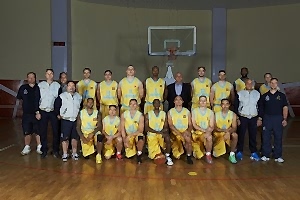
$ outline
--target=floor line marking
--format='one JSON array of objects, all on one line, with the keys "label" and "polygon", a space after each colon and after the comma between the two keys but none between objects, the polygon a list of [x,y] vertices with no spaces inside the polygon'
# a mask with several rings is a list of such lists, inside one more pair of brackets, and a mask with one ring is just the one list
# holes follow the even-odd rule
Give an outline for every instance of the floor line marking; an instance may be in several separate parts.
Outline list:
[{"label": "floor line marking", "polygon": [[15,144],[11,144],[11,145],[4,147],[0,149],[0,152],[4,151],[14,146],[15,146]]}]

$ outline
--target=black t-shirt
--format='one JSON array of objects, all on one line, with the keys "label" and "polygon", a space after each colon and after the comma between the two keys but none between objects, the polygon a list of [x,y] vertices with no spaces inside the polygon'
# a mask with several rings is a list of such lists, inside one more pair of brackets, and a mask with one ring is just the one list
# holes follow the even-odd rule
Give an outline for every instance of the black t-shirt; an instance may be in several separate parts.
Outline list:
[{"label": "black t-shirt", "polygon": [[281,92],[277,91],[273,94],[269,91],[268,92],[261,96],[259,104],[259,116],[262,117],[265,115],[283,115],[283,108],[284,106],[288,106],[286,95]]},{"label": "black t-shirt", "polygon": [[38,85],[36,84],[32,87],[28,84],[24,84],[19,88],[17,96],[17,99],[23,100],[23,106],[22,104],[24,114],[33,114],[37,111],[39,110],[40,92]]}]

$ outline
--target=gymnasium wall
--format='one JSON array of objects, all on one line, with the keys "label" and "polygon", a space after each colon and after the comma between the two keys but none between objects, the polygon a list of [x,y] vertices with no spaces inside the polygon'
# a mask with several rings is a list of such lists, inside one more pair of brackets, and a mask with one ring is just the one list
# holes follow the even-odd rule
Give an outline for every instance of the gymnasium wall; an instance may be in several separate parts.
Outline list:
[{"label": "gymnasium wall", "polygon": [[51,67],[51,44],[50,9],[50,0],[0,0],[0,25],[1,29],[0,34],[0,53],[1,57],[0,62],[0,67],[1,71],[0,75],[0,79],[17,80],[26,78],[26,73],[29,71],[35,71],[39,77],[44,77],[45,69]]},{"label": "gymnasium wall", "polygon": [[228,10],[227,15],[227,64],[226,68],[228,72],[228,78],[232,81],[238,77],[239,77],[240,68],[244,66],[249,68],[251,77],[252,77],[259,82],[263,82],[263,74],[266,72],[272,72],[274,76],[278,77],[281,82],[299,82],[300,62],[299,56],[300,48],[300,27],[298,21],[300,18],[300,4],[293,4],[295,5],[264,7],[260,8],[238,9]]},{"label": "gymnasium wall", "polygon": [[[105,69],[112,69],[114,78],[118,81],[125,76],[125,70],[129,64],[133,64],[136,68],[137,77],[143,80],[150,75],[152,66],[156,65],[160,66],[162,76],[165,76],[166,72],[165,62],[168,60],[164,57],[158,57],[148,56],[147,45],[147,30],[148,26],[176,25],[193,25],[197,26],[197,47],[198,55],[193,57],[179,57],[175,63],[175,68],[172,72],[179,71],[183,73],[185,81],[189,82],[196,76],[197,66],[203,65],[208,67],[211,65],[211,27],[212,19],[211,11],[178,11],[117,7],[83,2],[75,0],[72,3],[72,56],[73,78],[77,80],[82,78],[82,69],[89,66],[92,70],[92,75],[95,79],[99,80],[103,78],[103,73]],[[210,74],[210,69],[208,68],[207,73]]]}]

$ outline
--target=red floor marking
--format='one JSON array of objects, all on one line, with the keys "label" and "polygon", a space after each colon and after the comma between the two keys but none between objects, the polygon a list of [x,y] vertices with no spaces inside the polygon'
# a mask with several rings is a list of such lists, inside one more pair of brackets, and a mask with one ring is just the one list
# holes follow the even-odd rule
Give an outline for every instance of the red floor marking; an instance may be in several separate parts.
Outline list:
[{"label": "red floor marking", "polygon": [[57,170],[47,169],[43,168],[39,168],[28,166],[9,163],[4,162],[0,162],[0,164],[4,165],[8,165],[18,167],[39,171],[45,171],[57,173],[61,174],[74,175],[81,175],[101,177],[113,178],[132,179],[145,179],[169,181],[170,180],[191,181],[213,181],[211,180],[218,181],[234,181],[238,180],[242,181],[263,180],[287,179],[296,179],[300,178],[300,176],[299,175],[293,176],[280,176],[260,177],[254,177],[230,178],[226,177],[210,178],[185,178],[173,177],[175,178],[169,177],[157,177],[137,176],[126,176],[122,175],[102,174],[88,174],[80,172],[69,172]]}]

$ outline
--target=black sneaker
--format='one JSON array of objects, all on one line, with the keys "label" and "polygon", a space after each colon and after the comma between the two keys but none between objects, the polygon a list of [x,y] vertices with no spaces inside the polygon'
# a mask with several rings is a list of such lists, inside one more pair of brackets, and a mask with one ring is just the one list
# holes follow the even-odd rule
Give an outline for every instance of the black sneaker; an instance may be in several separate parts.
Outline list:
[{"label": "black sneaker", "polygon": [[47,157],[47,153],[42,153],[41,156],[42,160],[43,159]]},{"label": "black sneaker", "polygon": [[187,163],[189,164],[193,164],[193,161],[191,156],[187,156]]},{"label": "black sneaker", "polygon": [[137,158],[137,163],[140,164],[142,163],[142,155],[138,155]]},{"label": "black sneaker", "polygon": [[56,158],[61,158],[61,154],[60,156],[59,152],[53,152],[53,157]]}]

